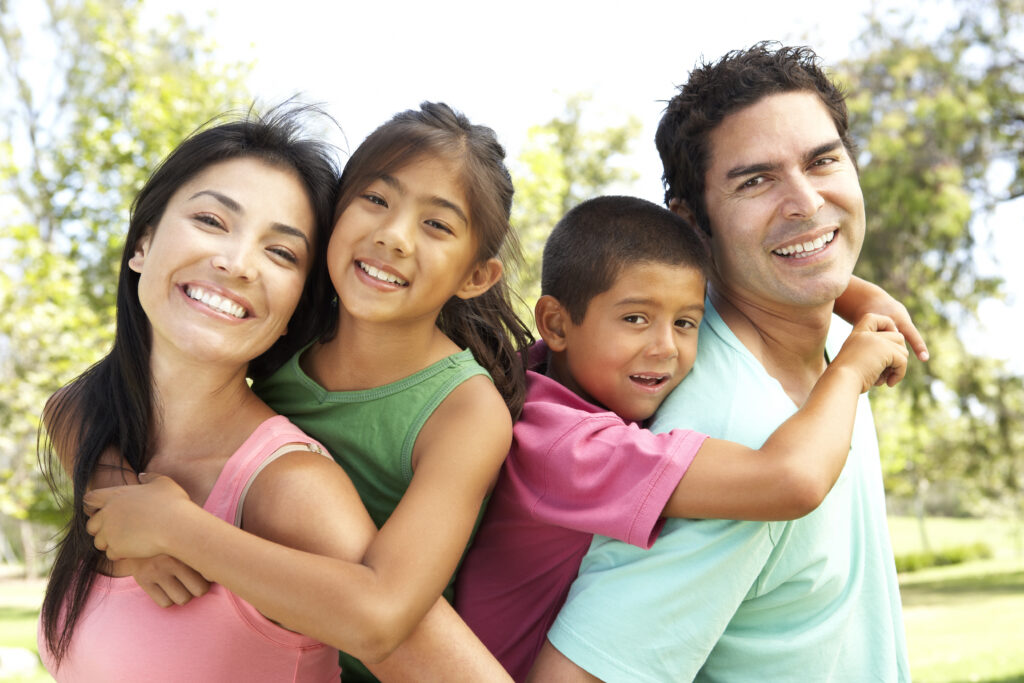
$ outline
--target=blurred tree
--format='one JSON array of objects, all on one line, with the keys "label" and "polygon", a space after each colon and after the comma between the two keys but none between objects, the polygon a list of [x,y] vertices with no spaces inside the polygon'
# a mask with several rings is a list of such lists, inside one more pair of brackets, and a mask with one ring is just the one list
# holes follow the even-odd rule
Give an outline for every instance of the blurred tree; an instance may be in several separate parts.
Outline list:
[{"label": "blurred tree", "polygon": [[36,468],[35,452],[38,417],[46,397],[103,355],[112,337],[114,287],[130,202],[158,161],[185,135],[220,112],[250,106],[243,84],[249,65],[216,63],[215,46],[178,14],[165,17],[148,16],[141,0],[49,0],[39,3],[0,0],[0,241],[5,255],[0,275],[0,512],[22,521],[20,546],[29,572],[37,571],[28,519],[56,520],[56,511]]},{"label": "blurred tree", "polygon": [[513,285],[525,302],[524,320],[532,321],[534,304],[540,293],[540,274],[543,246],[551,230],[564,213],[582,201],[602,194],[611,188],[631,184],[639,175],[618,163],[629,153],[630,144],[642,128],[638,118],[632,116],[622,125],[590,130],[584,126],[585,108],[590,99],[589,95],[575,94],[568,97],[564,113],[546,123],[529,129],[526,144],[511,169],[516,189],[512,219],[522,242],[524,262]]},{"label": "blurred tree", "polygon": [[955,482],[959,506],[970,505],[972,497],[1001,498],[1020,511],[1024,464],[1019,422],[1006,422],[1011,415],[1020,416],[1021,382],[1001,364],[977,357],[960,336],[964,325],[976,322],[977,305],[985,298],[1001,295],[1001,279],[980,275],[976,266],[977,228],[997,204],[1022,196],[1024,186],[1024,0],[989,0],[953,3],[952,24],[935,29],[943,11],[928,12],[931,22],[921,22],[921,7],[907,8],[883,17],[873,16],[853,53],[866,56],[847,61],[839,71],[849,86],[852,127],[861,148],[861,180],[868,212],[868,232],[856,273],[881,285],[906,304],[929,340],[934,361],[912,370],[895,395],[875,397],[889,487],[916,497],[920,513],[931,482]]}]

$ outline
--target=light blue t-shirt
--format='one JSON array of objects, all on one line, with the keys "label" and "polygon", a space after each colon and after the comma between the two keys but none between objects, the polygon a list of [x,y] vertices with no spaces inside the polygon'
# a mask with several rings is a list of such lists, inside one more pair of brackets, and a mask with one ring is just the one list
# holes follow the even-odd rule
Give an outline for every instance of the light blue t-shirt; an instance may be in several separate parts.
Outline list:
[{"label": "light blue t-shirt", "polygon": [[[770,523],[717,520],[670,520],[649,552],[602,536],[595,538],[549,637],[556,648],[584,669],[606,681],[807,681],[892,682],[910,680],[897,580],[886,521],[884,495],[876,436],[867,397],[860,397],[851,451],[841,476],[821,506],[800,520]],[[757,448],[796,408],[781,386],[745,348],[707,300],[695,368],[659,409],[652,429],[688,428]],[[836,317],[827,344],[830,357],[836,354],[850,327]]]}]

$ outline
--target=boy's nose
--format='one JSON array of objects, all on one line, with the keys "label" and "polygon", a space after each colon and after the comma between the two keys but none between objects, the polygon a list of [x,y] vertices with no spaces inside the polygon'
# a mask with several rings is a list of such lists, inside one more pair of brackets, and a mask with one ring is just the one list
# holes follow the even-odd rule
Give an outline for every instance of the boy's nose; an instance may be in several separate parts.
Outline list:
[{"label": "boy's nose", "polygon": [[678,355],[678,350],[674,338],[674,331],[671,326],[656,326],[652,331],[653,336],[648,347],[648,354],[657,358],[671,359]]}]

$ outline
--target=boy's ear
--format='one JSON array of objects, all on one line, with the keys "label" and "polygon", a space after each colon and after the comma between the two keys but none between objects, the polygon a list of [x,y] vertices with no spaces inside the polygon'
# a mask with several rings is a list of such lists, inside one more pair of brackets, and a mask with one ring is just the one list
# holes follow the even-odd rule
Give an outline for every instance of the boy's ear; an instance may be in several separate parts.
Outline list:
[{"label": "boy's ear", "polygon": [[550,350],[557,353],[564,351],[567,345],[567,327],[571,322],[568,312],[557,299],[549,295],[543,295],[538,300],[535,306],[535,322],[538,331]]},{"label": "boy's ear", "polygon": [[463,299],[469,299],[479,296],[488,290],[501,279],[503,272],[503,265],[498,259],[493,257],[476,265],[469,277],[455,295]]},{"label": "boy's ear", "polygon": [[669,201],[668,208],[674,213],[682,217],[692,224],[696,229],[697,225],[695,215],[688,203],[678,198],[674,198]]},{"label": "boy's ear", "polygon": [[144,235],[136,242],[134,254],[130,258],[128,262],[129,268],[133,271],[141,274],[146,254],[148,253],[152,235],[152,229],[147,229]]}]

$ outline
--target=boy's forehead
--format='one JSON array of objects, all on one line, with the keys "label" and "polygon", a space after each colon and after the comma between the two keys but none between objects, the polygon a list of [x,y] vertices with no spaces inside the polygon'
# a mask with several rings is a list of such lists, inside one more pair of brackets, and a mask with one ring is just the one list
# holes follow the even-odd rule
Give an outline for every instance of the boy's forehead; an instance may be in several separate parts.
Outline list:
[{"label": "boy's forehead", "polygon": [[625,305],[644,302],[676,305],[680,306],[703,305],[706,278],[700,269],[690,264],[670,262],[634,261],[622,264],[610,287],[605,293],[607,303],[611,305]]}]

